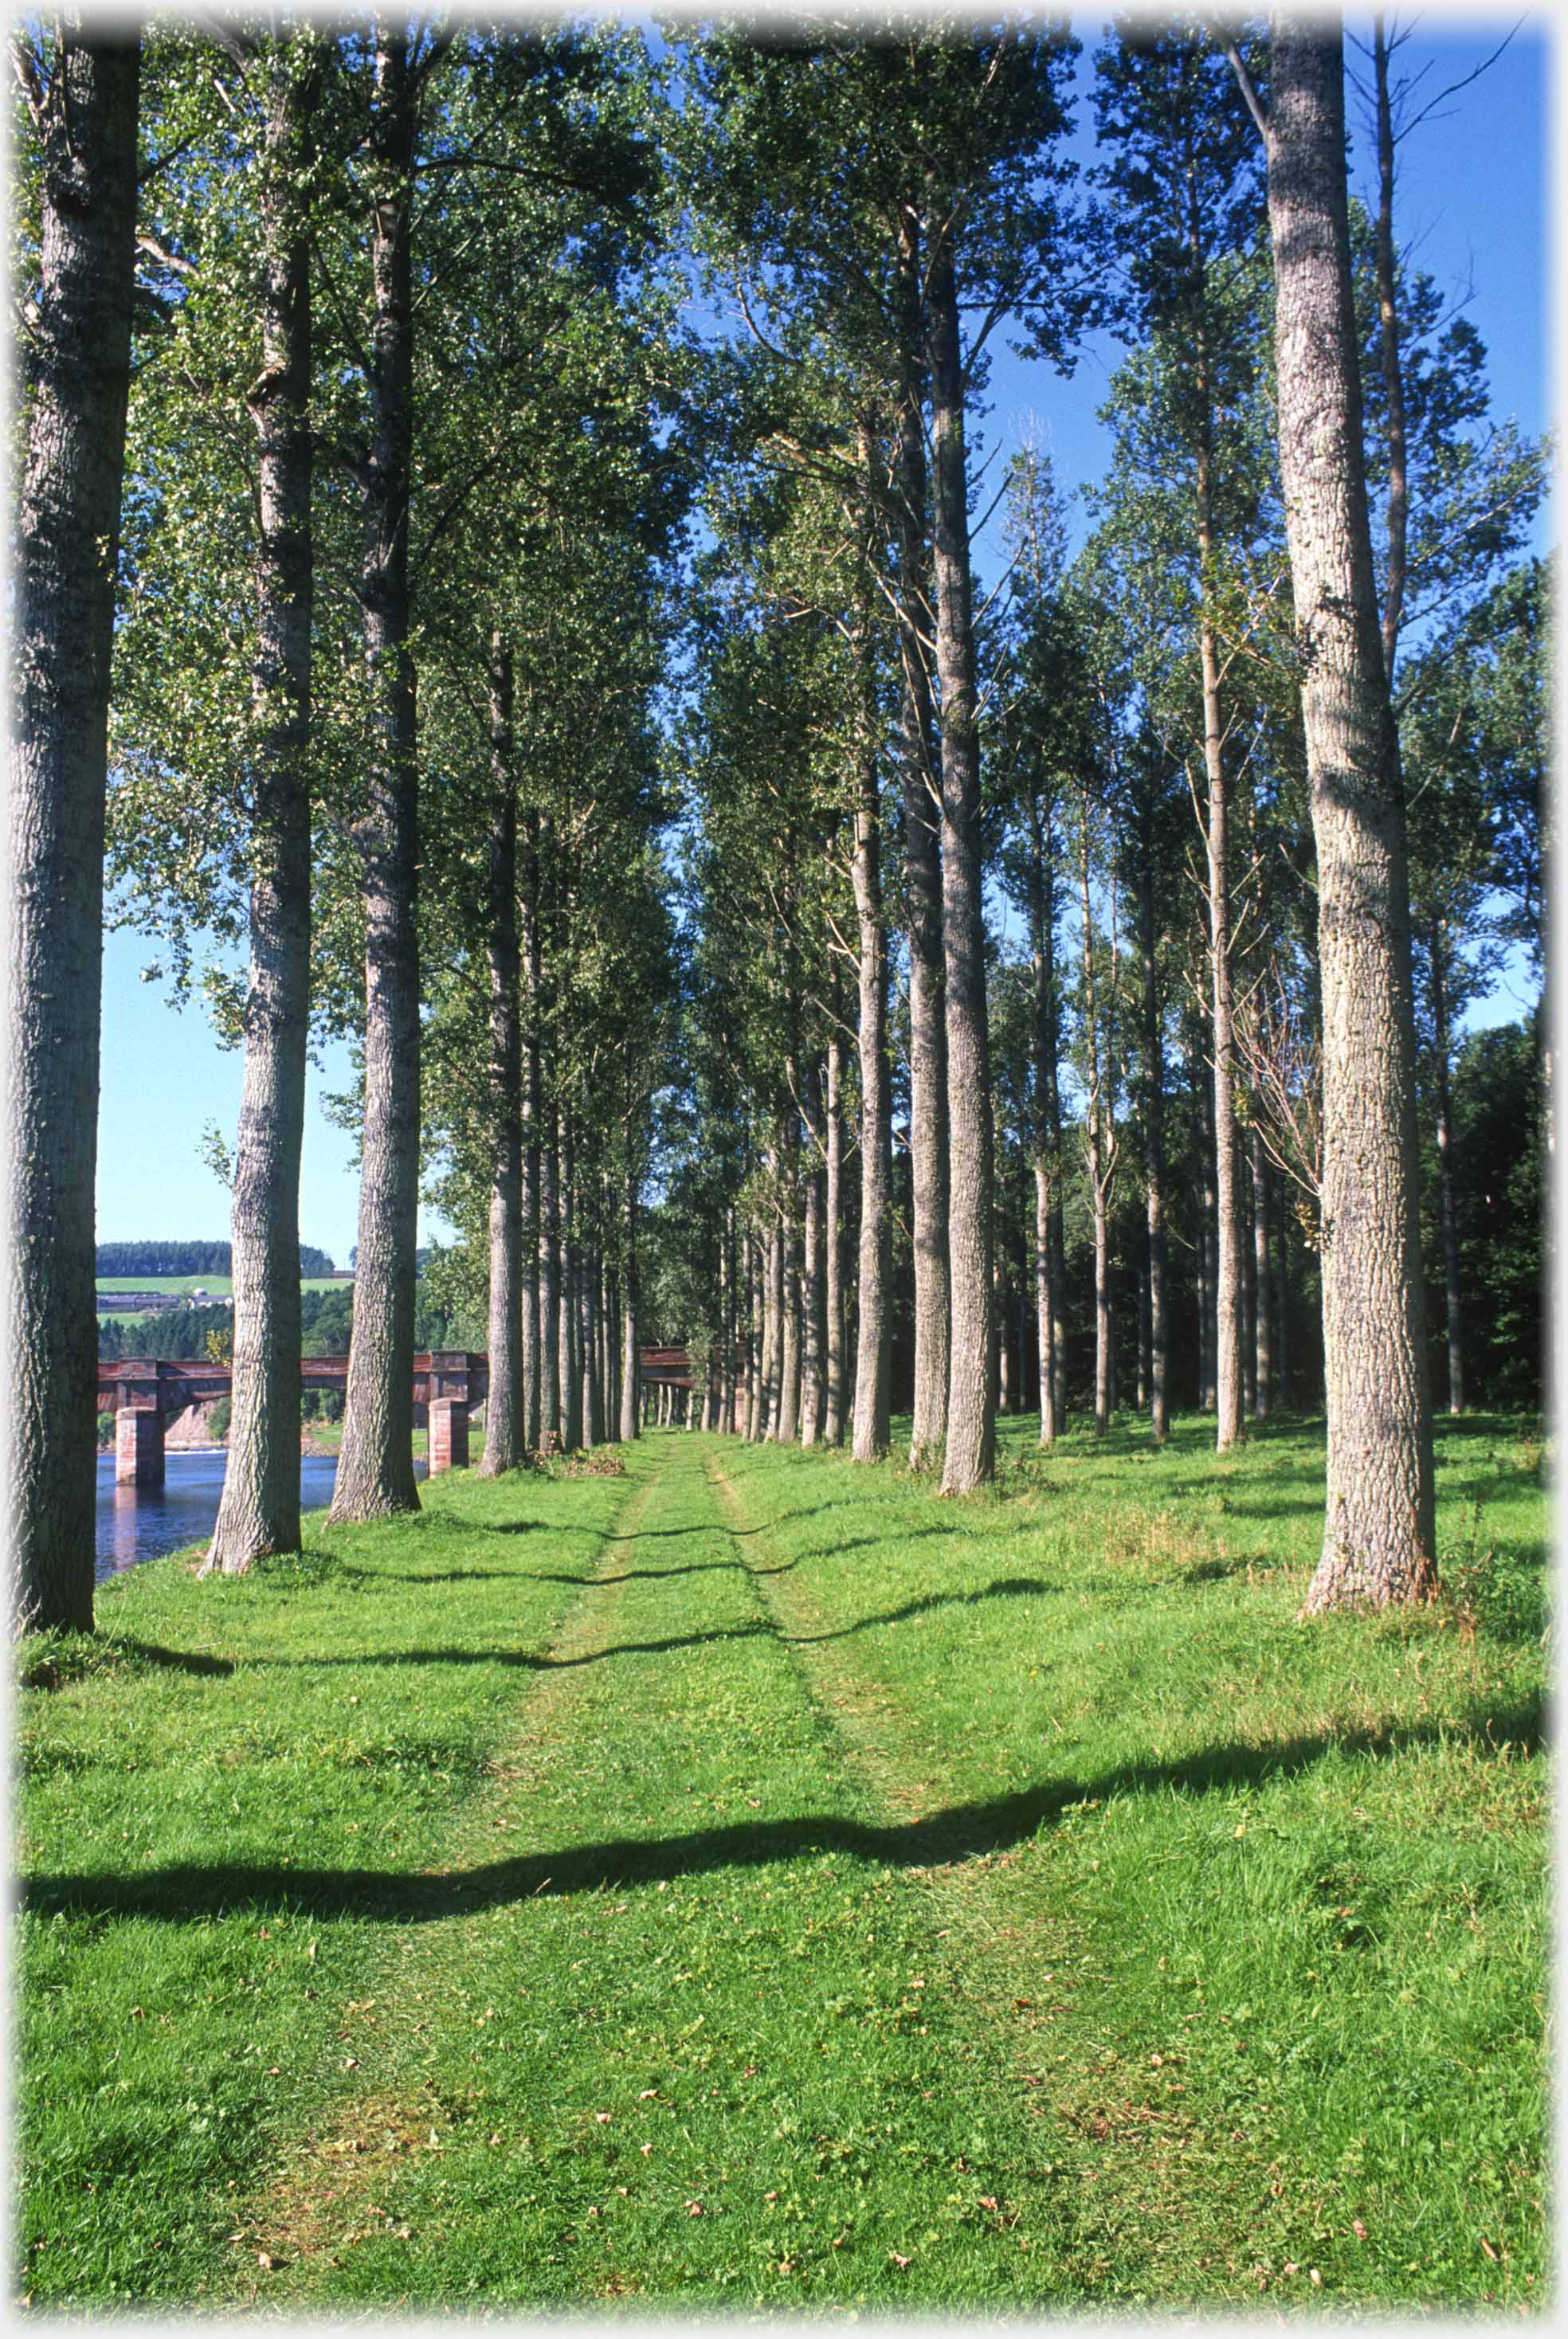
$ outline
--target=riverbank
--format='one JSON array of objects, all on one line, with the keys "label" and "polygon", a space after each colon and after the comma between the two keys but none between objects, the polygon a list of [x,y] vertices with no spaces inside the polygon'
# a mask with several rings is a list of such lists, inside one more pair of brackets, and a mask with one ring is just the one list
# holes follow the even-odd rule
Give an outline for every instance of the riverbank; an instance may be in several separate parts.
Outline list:
[{"label": "riverbank", "polygon": [[182,1555],[138,1569],[103,1595],[100,1640],[53,1651],[58,1688],[23,1691],[19,2272],[34,2304],[182,2304],[322,2314],[356,2305],[941,2306],[1530,2304],[1543,2281],[1545,1843],[1540,1733],[1545,1519],[1538,1450],[1509,1422],[1470,1419],[1441,1432],[1445,1599],[1416,1614],[1297,1623],[1322,1502],[1320,1431],[1289,1423],[1217,1462],[1210,1423],[1182,1421],[1165,1454],[1128,1432],[1040,1456],[1006,1423],[1000,1494],[944,1505],[900,1468],[669,1432],[639,1440],[622,1476],[441,1477],[411,1519],[311,1535],[305,1557],[237,1582],[195,1583]]}]

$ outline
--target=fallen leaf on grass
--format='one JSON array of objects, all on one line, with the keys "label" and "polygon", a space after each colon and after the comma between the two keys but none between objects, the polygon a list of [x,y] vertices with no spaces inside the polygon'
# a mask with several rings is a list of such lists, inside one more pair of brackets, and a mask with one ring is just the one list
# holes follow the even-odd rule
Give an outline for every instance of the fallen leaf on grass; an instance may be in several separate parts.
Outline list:
[{"label": "fallen leaf on grass", "polygon": [[901,2269],[906,2267],[912,2262],[911,2258],[893,2250],[890,2255],[894,2262]]},{"label": "fallen leaf on grass", "polygon": [[1481,2246],[1489,2259],[1494,2262],[1498,2261],[1499,2254],[1496,2249],[1485,2236],[1481,2236]]},{"label": "fallen leaf on grass", "polygon": [[694,2200],[686,2202],[685,2206],[687,2215],[694,2217],[702,2216],[705,2214],[703,2204]]}]

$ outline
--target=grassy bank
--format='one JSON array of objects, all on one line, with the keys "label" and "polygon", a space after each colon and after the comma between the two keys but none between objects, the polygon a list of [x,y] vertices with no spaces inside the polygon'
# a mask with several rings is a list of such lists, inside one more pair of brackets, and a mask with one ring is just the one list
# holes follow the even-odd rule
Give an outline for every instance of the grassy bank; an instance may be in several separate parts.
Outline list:
[{"label": "grassy bank", "polygon": [[419,1519],[317,1538],[302,1564],[201,1586],[177,1559],[134,1570],[102,1597],[102,1647],[53,1651],[53,1685],[24,1692],[20,2282],[35,2302],[691,2304],[1408,2303],[1529,2304],[1541,2295],[1544,1906],[1540,1716],[1545,1525],[1537,1451],[1512,1423],[1478,1418],[1444,1430],[1440,1497],[1451,1595],[1418,1615],[1295,1623],[1320,1515],[1321,1454],[1310,1425],[1271,1429],[1221,1464],[1194,1420],[1158,1456],[1139,1433],[1040,1456],[1008,1424],[1000,1494],[950,1505],[900,1470],[670,1433],[641,1440],[624,1476],[439,1481]]}]

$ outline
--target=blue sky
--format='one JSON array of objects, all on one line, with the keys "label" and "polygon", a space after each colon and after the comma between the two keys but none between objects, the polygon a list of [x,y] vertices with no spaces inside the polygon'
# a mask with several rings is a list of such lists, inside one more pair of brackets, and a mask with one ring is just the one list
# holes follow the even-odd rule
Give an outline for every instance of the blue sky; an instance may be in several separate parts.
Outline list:
[{"label": "blue sky", "polygon": [[[1527,19],[1501,58],[1402,149],[1398,232],[1415,260],[1453,296],[1470,288],[1468,312],[1489,349],[1494,416],[1537,433],[1548,424],[1551,340],[1547,291],[1552,261],[1548,134],[1552,56],[1542,15]],[[217,1238],[228,1234],[228,1193],[199,1158],[203,1127],[215,1121],[232,1142],[238,1114],[242,1060],[216,1044],[199,1005],[173,1008],[162,985],[140,980],[153,948],[136,934],[106,937],[98,1190],[98,1239]],[[1119,353],[1109,342],[1090,345],[1069,381],[998,345],[981,432],[1001,459],[1031,432],[1050,448],[1061,485],[1070,489],[1099,476],[1106,462],[1107,436],[1096,418]],[[301,1235],[345,1265],[355,1237],[358,1185],[351,1139],[323,1118],[321,1094],[351,1085],[346,1049],[335,1047],[311,1075],[301,1200]],[[1429,64],[1424,95],[1467,74],[1498,44],[1513,14],[1423,15],[1400,63],[1410,74]],[[1512,1020],[1529,1001],[1517,980],[1505,985],[1473,1021]],[[1368,192],[1367,149],[1352,97],[1353,185]],[[1099,17],[1076,19],[1087,49],[1095,42]],[[1348,31],[1366,33],[1369,21],[1350,18]],[[420,1239],[441,1224],[426,1213]]]}]

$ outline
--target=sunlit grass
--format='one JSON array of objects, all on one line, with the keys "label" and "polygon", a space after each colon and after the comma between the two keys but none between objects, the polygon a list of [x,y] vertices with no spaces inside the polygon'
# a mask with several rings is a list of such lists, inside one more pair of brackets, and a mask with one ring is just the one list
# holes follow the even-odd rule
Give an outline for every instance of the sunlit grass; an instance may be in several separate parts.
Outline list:
[{"label": "sunlit grass", "polygon": [[1158,1455],[1139,1429],[1037,1455],[1025,1423],[1004,1424],[1001,1492],[952,1504],[900,1468],[664,1433],[631,1450],[629,1477],[441,1479],[417,1520],[318,1535],[305,1559],[238,1584],[197,1584],[179,1559],[149,1564],[104,1592],[101,1643],[35,1645],[23,1709],[22,2283],[35,2302],[715,2305],[1530,2301],[1542,2283],[1543,1831],[1539,1733],[1546,1533],[1538,1449],[1516,1423],[1476,1418],[1444,1434],[1440,1494],[1450,1597],[1413,1615],[1296,1622],[1320,1525],[1320,1427],[1288,1423],[1218,1463],[1195,1418]]}]

